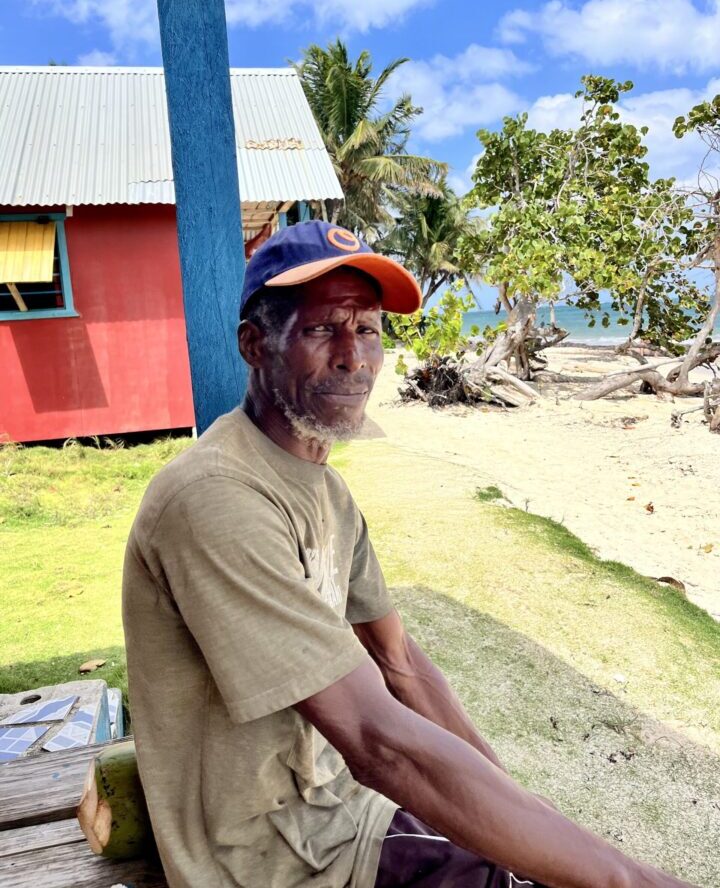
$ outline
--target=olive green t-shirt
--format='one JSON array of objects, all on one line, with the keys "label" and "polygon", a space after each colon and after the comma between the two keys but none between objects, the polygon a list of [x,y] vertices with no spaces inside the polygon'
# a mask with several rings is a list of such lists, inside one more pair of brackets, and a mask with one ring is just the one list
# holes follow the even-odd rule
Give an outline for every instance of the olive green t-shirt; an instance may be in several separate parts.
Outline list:
[{"label": "olive green t-shirt", "polygon": [[292,706],[329,686],[366,661],[368,655],[355,636],[350,623],[380,619],[392,607],[365,523],[344,482],[332,468],[296,458],[274,444],[238,409],[220,419],[189,449],[155,476],[146,493],[129,538],[123,578],[123,615],[127,645],[130,703],[140,772],[161,857],[171,888],[306,888],[373,888],[382,841],[396,806],[384,797],[355,782],[340,755]]}]

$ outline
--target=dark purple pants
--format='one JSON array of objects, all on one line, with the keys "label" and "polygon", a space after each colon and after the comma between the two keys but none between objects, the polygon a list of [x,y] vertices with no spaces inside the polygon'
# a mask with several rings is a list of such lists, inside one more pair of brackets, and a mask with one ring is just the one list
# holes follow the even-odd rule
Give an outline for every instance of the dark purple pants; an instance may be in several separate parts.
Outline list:
[{"label": "dark purple pants", "polygon": [[514,888],[518,886],[542,888],[538,883],[524,881],[491,863],[455,845],[409,813],[400,809],[395,814],[383,843],[375,888]]}]

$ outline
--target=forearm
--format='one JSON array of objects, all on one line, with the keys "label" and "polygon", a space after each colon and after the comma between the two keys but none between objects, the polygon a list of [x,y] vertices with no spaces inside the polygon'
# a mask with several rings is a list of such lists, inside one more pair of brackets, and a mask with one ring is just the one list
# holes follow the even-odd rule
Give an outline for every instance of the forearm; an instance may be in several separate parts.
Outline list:
[{"label": "forearm", "polygon": [[408,810],[456,843],[508,869],[553,888],[687,888],[684,883],[632,861],[607,843],[548,807],[476,752],[467,743],[411,713],[396,713],[392,739],[383,730],[382,737],[366,737],[362,761],[349,763],[357,778]]},{"label": "forearm", "polygon": [[400,656],[387,656],[373,651],[374,657],[393,696],[410,709],[467,742],[498,767],[504,768],[491,746],[481,735],[466,712],[461,702],[443,674],[410,636],[406,635]]}]

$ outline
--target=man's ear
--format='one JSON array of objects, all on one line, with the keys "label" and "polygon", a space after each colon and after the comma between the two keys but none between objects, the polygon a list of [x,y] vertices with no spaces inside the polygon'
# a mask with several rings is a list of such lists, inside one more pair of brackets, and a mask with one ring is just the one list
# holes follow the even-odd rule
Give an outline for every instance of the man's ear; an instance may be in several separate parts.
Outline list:
[{"label": "man's ear", "polygon": [[247,364],[254,369],[258,369],[262,366],[266,345],[266,338],[262,329],[250,320],[243,319],[238,328],[238,342],[240,353]]}]

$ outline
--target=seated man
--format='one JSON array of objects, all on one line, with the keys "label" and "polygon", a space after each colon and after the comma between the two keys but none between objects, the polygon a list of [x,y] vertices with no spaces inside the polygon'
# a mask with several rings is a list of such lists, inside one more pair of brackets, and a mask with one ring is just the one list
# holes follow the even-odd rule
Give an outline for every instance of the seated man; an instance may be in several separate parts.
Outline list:
[{"label": "seated man", "polygon": [[171,888],[404,888],[497,888],[521,884],[577,888],[671,888],[685,883],[628,858],[514,782],[477,731],[445,679],[404,629],[390,599],[363,519],[342,479],[325,462],[332,441],[351,437],[362,424],[366,402],[382,364],[381,310],[410,313],[420,306],[419,286],[401,266],[374,253],[349,232],[320,221],[285,228],[260,247],[247,266],[238,343],[251,375],[244,405],[216,421],[197,443],[160,472],[147,491],[129,539],[124,574],[124,612],[132,713],[139,765],[156,839]]}]

